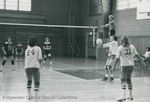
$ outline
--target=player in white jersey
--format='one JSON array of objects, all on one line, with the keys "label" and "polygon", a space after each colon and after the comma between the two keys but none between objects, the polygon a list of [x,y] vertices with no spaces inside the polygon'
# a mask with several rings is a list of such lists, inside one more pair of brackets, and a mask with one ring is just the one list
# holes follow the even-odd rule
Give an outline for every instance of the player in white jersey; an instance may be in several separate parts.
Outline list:
[{"label": "player in white jersey", "polygon": [[114,66],[115,69],[117,63],[119,60],[120,58],[121,64],[120,62],[121,66],[120,64],[121,68],[121,82],[122,92],[122,96],[116,100],[118,101],[122,101],[126,100],[125,89],[126,91],[126,83],[128,86],[129,91],[129,95],[128,99],[131,100],[133,100],[132,91],[132,86],[131,75],[133,70],[134,64],[134,57],[137,57],[144,66],[144,62],[142,62],[142,60],[138,54],[135,47],[132,44],[131,45],[127,36],[123,36],[121,39],[121,45],[118,47],[117,52],[116,58]]},{"label": "player in white jersey", "polygon": [[114,61],[116,54],[118,46],[117,38],[118,39],[116,36],[111,36],[110,38],[110,42],[102,45],[103,48],[109,48],[108,58],[105,65],[105,74],[103,78],[102,77],[102,81],[107,81],[108,79],[109,82],[114,80],[114,77],[112,67],[114,63]]},{"label": "player in white jersey", "polygon": [[40,83],[40,68],[42,60],[42,52],[40,47],[36,46],[37,42],[37,38],[35,36],[31,36],[28,41],[28,46],[25,52],[25,70],[28,82],[27,80],[27,87],[28,91],[29,99],[31,98],[31,93],[32,79],[33,77],[34,83],[35,99],[35,102],[36,102],[40,101],[38,99],[38,94]]}]

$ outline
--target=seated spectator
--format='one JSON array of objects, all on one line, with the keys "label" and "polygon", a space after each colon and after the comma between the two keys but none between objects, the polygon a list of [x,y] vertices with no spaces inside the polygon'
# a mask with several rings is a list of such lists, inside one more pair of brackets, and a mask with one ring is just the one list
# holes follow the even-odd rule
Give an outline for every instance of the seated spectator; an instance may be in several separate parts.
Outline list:
[{"label": "seated spectator", "polygon": [[145,62],[149,57],[150,59],[150,47],[148,47],[147,46],[146,51],[144,55],[140,55]]}]

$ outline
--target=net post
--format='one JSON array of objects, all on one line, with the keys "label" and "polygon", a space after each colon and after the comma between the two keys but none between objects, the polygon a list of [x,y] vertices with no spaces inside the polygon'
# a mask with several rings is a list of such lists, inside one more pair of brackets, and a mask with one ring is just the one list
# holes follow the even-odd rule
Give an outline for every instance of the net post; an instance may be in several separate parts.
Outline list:
[{"label": "net post", "polygon": [[93,47],[95,47],[95,27],[94,25],[92,29],[93,35]]}]

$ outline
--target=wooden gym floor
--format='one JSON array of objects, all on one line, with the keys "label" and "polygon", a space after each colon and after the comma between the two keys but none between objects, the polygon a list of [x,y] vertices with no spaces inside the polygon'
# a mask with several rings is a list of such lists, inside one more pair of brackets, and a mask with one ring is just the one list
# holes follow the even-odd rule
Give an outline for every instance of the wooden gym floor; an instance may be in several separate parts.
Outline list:
[{"label": "wooden gym floor", "polygon": [[[120,79],[119,69],[118,68],[115,72],[115,79],[114,81],[110,83],[106,82],[103,82],[99,79],[103,77],[104,70],[103,66],[105,61],[101,60],[90,59],[80,58],[59,58],[57,57],[53,59],[53,66],[49,68],[49,64],[48,61],[44,67],[43,65],[40,71],[41,71],[41,76],[40,95],[39,99],[40,97],[41,102],[116,102],[116,98],[120,97],[121,96]],[[34,100],[28,100],[26,97],[27,93],[26,86],[26,77],[24,73],[24,60],[16,62],[16,71],[12,72],[11,69],[10,60],[8,60],[4,68],[2,73],[0,73],[0,93],[1,97],[0,102],[34,102]],[[150,102],[150,71],[148,70],[144,70],[140,68],[135,68],[133,74],[133,91],[134,99],[135,100],[131,101],[126,100],[125,102]],[[2,63],[2,58],[1,61]]]}]

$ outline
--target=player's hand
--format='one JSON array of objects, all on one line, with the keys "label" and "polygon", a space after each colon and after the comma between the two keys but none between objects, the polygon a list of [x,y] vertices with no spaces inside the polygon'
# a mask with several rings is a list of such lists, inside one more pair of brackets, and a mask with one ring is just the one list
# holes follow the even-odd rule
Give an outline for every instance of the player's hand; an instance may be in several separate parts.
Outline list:
[{"label": "player's hand", "polygon": [[16,52],[16,55],[18,55],[18,52]]},{"label": "player's hand", "polygon": [[6,52],[4,52],[4,55],[6,55]]}]

